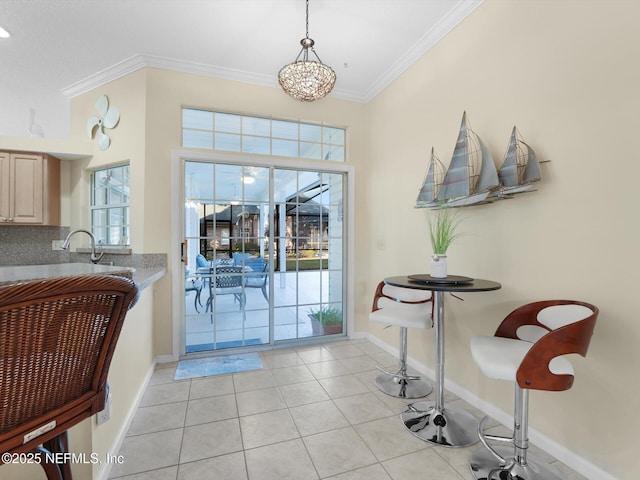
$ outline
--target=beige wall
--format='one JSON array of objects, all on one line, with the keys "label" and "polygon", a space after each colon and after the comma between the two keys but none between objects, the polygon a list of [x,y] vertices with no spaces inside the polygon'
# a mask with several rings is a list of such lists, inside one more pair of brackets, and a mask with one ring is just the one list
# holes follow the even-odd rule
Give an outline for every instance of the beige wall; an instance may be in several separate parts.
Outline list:
[{"label": "beige wall", "polygon": [[[154,357],[177,355],[172,349],[173,318],[172,291],[183,286],[172,286],[170,270],[174,255],[179,255],[178,245],[171,245],[172,220],[172,196],[172,151],[181,148],[181,106],[190,106],[313,122],[323,122],[336,126],[345,126],[348,131],[348,157],[354,165],[365,159],[367,146],[365,106],[331,99],[315,104],[301,104],[290,99],[279,90],[217,79],[155,69],[143,69],[72,100],[72,136],[77,139],[86,138],[86,120],[95,114],[94,103],[100,95],[107,94],[110,104],[120,108],[121,117],[116,129],[106,131],[111,138],[111,145],[107,151],[100,151],[94,142],[94,155],[91,159],[70,161],[65,164],[65,178],[63,184],[68,186],[63,193],[63,224],[76,228],[89,228],[89,186],[91,169],[126,162],[131,164],[131,246],[134,253],[169,253],[169,273],[153,286],[153,299],[147,298],[144,309],[140,305],[135,308],[143,312],[134,331],[123,331],[110,373],[114,402],[114,418],[110,421],[83,434],[92,436],[90,451],[101,454],[113,451],[118,436],[144,382],[144,375]],[[93,476],[98,479],[99,469],[95,466]],[[131,354],[132,341],[136,347],[136,355]],[[119,357],[117,351],[127,351],[127,355]]]},{"label": "beige wall", "polygon": [[[94,147],[94,154],[90,159],[70,161],[70,183],[71,193],[68,200],[70,204],[67,211],[63,206],[62,224],[73,228],[89,228],[89,192],[90,170],[111,165],[129,163],[131,179],[131,248],[134,253],[152,253],[144,249],[144,240],[146,232],[143,227],[145,216],[145,183],[144,179],[145,157],[146,71],[140,70],[111,83],[106,88],[99,88],[89,93],[77,97],[72,100],[71,129],[72,138],[85,140],[88,136],[86,128],[87,120],[98,114],[94,107],[97,98],[104,94],[108,97],[109,105],[117,107],[120,111],[120,121],[114,129],[105,129],[105,133],[111,138],[111,146],[105,151],[99,150],[96,139],[92,140]],[[65,219],[64,212],[69,211],[69,217]]]},{"label": "beige wall", "polygon": [[[412,209],[432,145],[446,165],[450,160],[463,110],[500,165],[513,124],[546,163],[538,190],[512,200],[462,210],[464,235],[449,251],[449,272],[500,281],[504,287],[499,292],[467,294],[463,303],[447,296],[446,327],[446,375],[454,382],[511,414],[514,387],[484,378],[471,359],[468,346],[471,335],[492,334],[500,320],[516,306],[539,299],[572,298],[593,302],[601,311],[587,358],[575,358],[576,379],[573,389],[562,393],[534,392],[531,396],[531,427],[620,479],[640,478],[636,449],[640,419],[633,400],[640,395],[638,381],[640,325],[632,288],[640,262],[640,230],[635,196],[640,169],[637,147],[640,73],[639,2],[487,1],[371,103],[370,181],[366,204],[357,205],[368,220],[359,232],[358,247],[368,250],[372,274],[365,280],[370,293],[378,280],[388,275],[427,272],[430,252],[425,211]],[[409,354],[433,369],[433,332],[410,333]],[[395,346],[397,333],[366,325],[365,315],[358,318],[359,325]],[[386,250],[377,249],[377,239],[385,241]],[[369,242],[363,232],[371,232]]]},{"label": "beige wall", "polygon": [[[538,190],[510,201],[463,210],[465,235],[450,249],[450,272],[502,281],[502,291],[466,295],[464,303],[447,298],[447,376],[470,393],[511,413],[512,386],[484,379],[472,362],[467,345],[472,334],[491,334],[503,316],[520,304],[544,298],[579,298],[599,305],[601,313],[588,357],[574,360],[577,376],[573,389],[562,393],[532,393],[531,427],[619,478],[635,478],[640,474],[631,450],[640,423],[628,399],[638,397],[640,387],[633,382],[640,355],[635,347],[640,335],[630,288],[638,261],[639,227],[631,196],[640,173],[634,145],[639,107],[637,91],[640,73],[635,64],[640,48],[635,22],[640,16],[640,4],[630,2],[487,1],[371,103],[365,106],[329,98],[314,104],[296,103],[277,89],[155,69],[143,69],[72,100],[72,134],[77,139],[86,138],[85,125],[98,95],[105,94],[121,111],[120,125],[110,132],[112,147],[87,161],[73,161],[69,166],[64,224],[76,227],[88,226],[88,168],[130,161],[132,166],[132,247],[135,253],[177,253],[171,242],[171,151],[180,147],[180,106],[189,106],[331,124],[348,127],[349,161],[356,166],[356,332],[370,332],[396,348],[398,333],[369,324],[367,316],[375,283],[386,276],[427,271],[430,248],[427,238],[425,212],[412,209],[432,144],[446,164],[450,158],[463,109],[499,164],[514,123],[546,163]],[[154,287],[153,355],[171,355],[171,283],[169,274]],[[410,333],[410,356],[429,367],[433,367],[433,332]],[[619,233],[611,240],[611,229]]]},{"label": "beige wall", "polygon": [[[348,132],[348,156],[351,163],[358,165],[366,158],[367,139],[366,132],[368,123],[365,114],[365,106],[339,100],[327,99],[317,103],[305,104],[292,100],[278,89],[257,86],[213,78],[156,69],[147,69],[147,131],[145,187],[145,204],[152,207],[145,209],[145,252],[167,252],[178,256],[177,245],[170,245],[171,223],[169,213],[171,209],[171,155],[173,150],[181,148],[181,106],[187,106],[254,115],[314,122],[324,122],[330,125],[346,127]],[[171,318],[162,318],[157,340],[158,353],[169,353],[171,345]],[[163,304],[160,309],[167,312],[171,311],[170,295],[168,290],[161,300]]]}]

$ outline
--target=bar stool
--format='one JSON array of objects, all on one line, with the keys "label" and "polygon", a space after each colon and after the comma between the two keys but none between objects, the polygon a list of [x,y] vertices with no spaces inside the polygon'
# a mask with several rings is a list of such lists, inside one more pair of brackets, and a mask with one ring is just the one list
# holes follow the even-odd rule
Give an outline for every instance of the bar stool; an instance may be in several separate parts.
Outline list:
[{"label": "bar stool", "polygon": [[[586,356],[598,313],[598,308],[588,303],[568,300],[550,300],[531,303],[514,310],[501,323],[493,337],[480,336],[471,338],[471,352],[474,360],[486,376],[493,379],[513,381],[515,385],[514,428],[512,438],[484,434],[483,427],[486,417],[480,422],[478,429],[480,440],[485,448],[474,453],[471,459],[471,470],[476,479],[497,480],[562,480],[562,476],[545,462],[527,453],[528,445],[528,410],[529,390],[564,391],[572,387],[574,376],[573,366],[563,355],[575,353]],[[486,440],[512,442],[514,447],[491,447]]]},{"label": "bar stool", "polygon": [[107,376],[126,314],[138,297],[138,286],[129,279],[106,275],[88,275],[84,276],[71,276],[13,284],[0,288],[0,404],[3,408],[0,418],[0,466],[15,455],[27,454],[26,459],[38,458],[48,480],[72,480],[71,466],[72,457],[69,452],[67,430],[104,409],[107,396]]},{"label": "bar stool", "polygon": [[384,373],[376,377],[376,386],[383,392],[391,396],[402,398],[419,398],[427,395],[433,390],[430,382],[423,380],[418,376],[407,375],[407,328],[417,328],[426,329],[432,327],[432,319],[433,309],[432,292],[428,291],[404,288],[387,285],[382,281],[377,286],[369,319],[371,321],[388,325],[395,325],[400,327],[399,369],[395,372],[389,372],[380,367],[377,368]]}]

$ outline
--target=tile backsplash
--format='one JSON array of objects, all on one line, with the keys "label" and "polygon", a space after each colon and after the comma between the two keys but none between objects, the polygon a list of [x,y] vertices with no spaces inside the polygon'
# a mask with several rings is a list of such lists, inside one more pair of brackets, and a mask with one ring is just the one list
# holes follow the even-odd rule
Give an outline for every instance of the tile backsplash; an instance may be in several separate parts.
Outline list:
[{"label": "tile backsplash", "polygon": [[[25,265],[37,265],[67,263],[90,263],[88,249],[83,249],[79,252],[56,251],[52,250],[52,241],[57,240],[64,240],[70,231],[70,227],[17,225],[0,225],[0,266]],[[119,252],[114,249],[107,249],[99,264],[140,268],[167,267],[167,254],[131,254],[130,249],[123,249]],[[72,250],[76,249],[72,241]],[[96,251],[100,252],[99,246]]]},{"label": "tile backsplash", "polygon": [[65,263],[70,261],[70,253],[65,251],[52,251],[52,240],[64,240],[70,231],[69,227],[21,225],[0,225],[0,265],[31,265]]}]

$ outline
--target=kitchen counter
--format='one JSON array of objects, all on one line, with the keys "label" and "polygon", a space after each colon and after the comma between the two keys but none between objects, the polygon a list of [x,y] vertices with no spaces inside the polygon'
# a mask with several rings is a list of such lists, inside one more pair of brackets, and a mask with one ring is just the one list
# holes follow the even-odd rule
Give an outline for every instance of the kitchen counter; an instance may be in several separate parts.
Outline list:
[{"label": "kitchen counter", "polygon": [[87,263],[63,263],[59,264],[13,266],[4,266],[0,267],[0,286],[16,283],[75,275],[115,275],[133,279],[140,289],[144,289],[160,278],[166,273],[166,269],[161,267],[155,268],[143,268],[139,269],[128,267],[113,266]]}]

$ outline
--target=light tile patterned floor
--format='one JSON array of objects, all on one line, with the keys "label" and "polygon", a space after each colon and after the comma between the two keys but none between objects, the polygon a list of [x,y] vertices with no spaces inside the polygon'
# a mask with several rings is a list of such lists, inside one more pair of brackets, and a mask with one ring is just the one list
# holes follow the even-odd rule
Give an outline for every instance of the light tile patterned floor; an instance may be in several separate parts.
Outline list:
[{"label": "light tile patterned floor", "polygon": [[[394,366],[397,360],[367,340],[351,340],[320,345],[262,352],[263,370],[173,382],[174,365],[159,365],[153,376],[119,453],[124,456],[125,463],[114,466],[110,477],[126,480],[298,480],[331,478],[338,480],[407,480],[421,478],[436,480],[473,480],[468,464],[470,456],[480,445],[455,449],[433,446],[419,439],[406,430],[399,419],[399,414],[408,402],[385,395],[375,388],[376,363]],[[533,451],[554,465],[569,480],[585,479],[545,453],[532,446]],[[484,414],[447,392],[445,401],[467,409],[479,418]],[[494,421],[492,434],[504,429]]]}]

